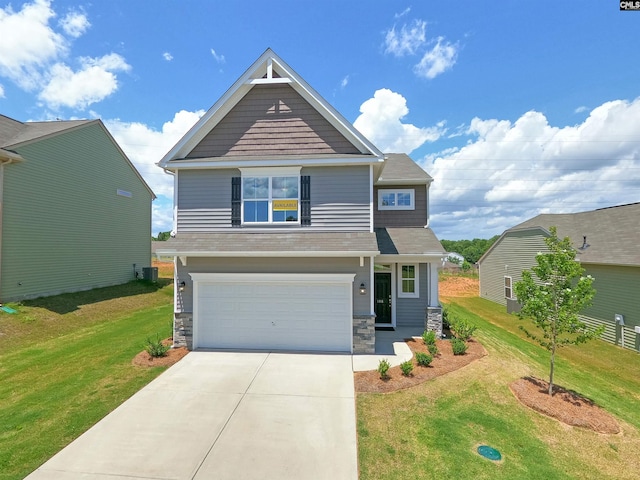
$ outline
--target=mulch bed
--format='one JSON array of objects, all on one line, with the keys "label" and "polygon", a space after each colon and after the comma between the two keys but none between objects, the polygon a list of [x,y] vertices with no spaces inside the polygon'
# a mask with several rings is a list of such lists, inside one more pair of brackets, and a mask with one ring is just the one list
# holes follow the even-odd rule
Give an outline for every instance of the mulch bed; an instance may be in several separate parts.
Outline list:
[{"label": "mulch bed", "polygon": [[511,391],[521,403],[544,415],[554,418],[568,425],[590,429],[602,434],[616,434],[621,432],[620,426],[613,417],[590,400],[573,391],[554,385],[553,396],[548,396],[548,382],[532,377],[525,377],[517,380],[510,385]]},{"label": "mulch bed", "polygon": [[422,339],[407,339],[406,343],[414,353],[414,368],[411,376],[404,376],[399,366],[391,367],[388,372],[388,378],[383,380],[376,370],[354,373],[355,391],[361,393],[387,393],[411,387],[450,372],[457,370],[486,355],[484,347],[478,342],[472,339],[468,343],[468,351],[463,355],[453,355],[451,342],[446,340],[437,340],[436,344],[439,350],[439,354],[435,356],[430,366],[426,367],[419,366],[415,361],[415,352],[429,352]]},{"label": "mulch bed", "polygon": [[[139,353],[133,358],[132,363],[134,365],[144,367],[161,367],[159,366],[167,367],[176,363],[186,355],[190,351],[185,347],[179,347],[177,348],[172,348],[168,350],[166,355],[162,357],[153,357],[145,350]],[[171,337],[162,341],[163,345],[173,345],[173,340]]]}]

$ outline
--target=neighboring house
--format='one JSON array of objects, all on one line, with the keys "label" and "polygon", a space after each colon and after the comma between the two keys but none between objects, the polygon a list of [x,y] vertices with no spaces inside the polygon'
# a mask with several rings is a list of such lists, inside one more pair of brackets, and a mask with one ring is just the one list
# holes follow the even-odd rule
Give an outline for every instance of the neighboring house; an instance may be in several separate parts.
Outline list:
[{"label": "neighboring house", "polygon": [[426,327],[441,330],[441,310],[438,298],[438,269],[445,252],[428,224],[428,191],[432,178],[405,154],[384,155],[271,50],[266,51],[158,164],[174,176],[174,237],[156,251],[158,255],[176,257],[174,343],[192,348],[235,348],[313,350],[370,353],[375,350],[375,327],[411,327],[416,334]]},{"label": "neighboring house", "polygon": [[509,311],[517,311],[519,307],[515,298],[514,284],[521,279],[521,272],[536,265],[535,257],[538,252],[546,251],[544,238],[549,236],[549,227],[556,226],[559,238],[569,237],[577,251],[577,258],[588,273],[595,278],[594,286],[596,293],[592,306],[582,312],[581,318],[590,326],[605,325],[604,340],[635,349],[640,349],[640,250],[637,245],[640,234],[640,203],[636,203],[572,214],[541,214],[506,231],[502,235],[480,260],[480,293],[482,297],[507,306]]},{"label": "neighboring house", "polygon": [[141,274],[142,268],[150,266],[151,204],[154,195],[100,120],[21,122],[0,115],[0,301],[15,301],[124,283]]}]

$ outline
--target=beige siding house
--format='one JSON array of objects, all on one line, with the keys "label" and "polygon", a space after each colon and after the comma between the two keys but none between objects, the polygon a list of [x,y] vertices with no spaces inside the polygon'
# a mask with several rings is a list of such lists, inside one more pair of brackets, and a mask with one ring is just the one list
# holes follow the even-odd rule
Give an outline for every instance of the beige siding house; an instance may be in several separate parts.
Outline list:
[{"label": "beige siding house", "polygon": [[547,250],[544,240],[549,234],[549,227],[556,226],[559,238],[570,237],[578,253],[577,259],[581,262],[587,273],[595,278],[594,287],[596,291],[593,306],[583,312],[582,319],[591,326],[604,325],[605,329],[602,339],[631,349],[640,350],[640,250],[637,245],[640,234],[640,203],[636,203],[571,214],[543,214],[526,221],[506,231],[502,235],[480,260],[480,296],[504,305],[511,311],[518,311],[513,285],[520,280],[522,271],[535,265],[536,253]]},{"label": "beige siding house", "polygon": [[176,286],[174,330],[174,343],[192,348],[233,348],[305,350],[371,353],[375,348],[375,328],[407,328],[419,335],[426,328],[441,330],[437,269],[445,252],[428,225],[428,191],[432,178],[405,154],[382,154],[273,51],[267,50],[158,164],[174,176],[175,200],[174,237],[157,248],[158,255],[175,257]]},{"label": "beige siding house", "polygon": [[20,122],[0,115],[0,301],[15,301],[124,283],[141,274],[143,267],[150,266],[151,200],[156,197],[100,121]]}]

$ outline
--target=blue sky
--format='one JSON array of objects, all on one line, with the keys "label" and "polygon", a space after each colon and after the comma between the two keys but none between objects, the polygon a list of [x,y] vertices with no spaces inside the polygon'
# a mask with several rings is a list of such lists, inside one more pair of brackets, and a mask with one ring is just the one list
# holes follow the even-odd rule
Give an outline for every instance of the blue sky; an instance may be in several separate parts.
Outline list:
[{"label": "blue sky", "polygon": [[640,12],[621,12],[615,0],[505,2],[460,0],[455,2],[347,1],[244,1],[112,0],[101,2],[31,0],[0,3],[0,113],[20,121],[87,118],[101,118],[158,196],[153,206],[153,232],[171,230],[172,179],[154,164],[269,46],[382,151],[407,153],[435,178],[431,191],[431,227],[441,239],[487,238],[539,213],[574,212],[640,201],[640,50],[637,44]]}]

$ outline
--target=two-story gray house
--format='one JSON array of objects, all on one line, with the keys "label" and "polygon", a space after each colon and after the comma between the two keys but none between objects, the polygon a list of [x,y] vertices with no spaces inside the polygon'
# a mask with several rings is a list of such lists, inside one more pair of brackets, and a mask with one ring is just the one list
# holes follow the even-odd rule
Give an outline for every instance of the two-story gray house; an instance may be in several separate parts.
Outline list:
[{"label": "two-story gray house", "polygon": [[252,65],[158,164],[174,176],[174,236],[157,253],[175,257],[175,298],[174,343],[194,348],[281,349],[373,353],[376,328],[412,327],[419,334],[427,327],[441,330],[441,310],[438,298],[438,268],[446,252],[428,226],[429,185],[433,179],[405,154],[383,154],[270,49]]}]

